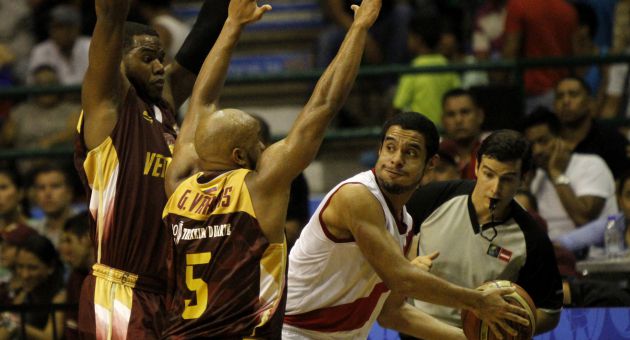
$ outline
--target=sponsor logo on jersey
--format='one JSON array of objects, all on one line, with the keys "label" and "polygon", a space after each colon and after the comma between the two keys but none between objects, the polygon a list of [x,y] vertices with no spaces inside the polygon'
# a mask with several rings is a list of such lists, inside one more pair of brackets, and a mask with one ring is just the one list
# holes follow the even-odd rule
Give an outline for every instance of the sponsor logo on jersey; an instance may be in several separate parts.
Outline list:
[{"label": "sponsor logo on jersey", "polygon": [[209,238],[225,237],[231,235],[231,224],[229,223],[225,224],[209,225],[205,227],[197,228],[184,228],[184,222],[180,220],[178,224],[172,224],[172,232],[175,243],[177,244],[181,241],[197,240]]}]

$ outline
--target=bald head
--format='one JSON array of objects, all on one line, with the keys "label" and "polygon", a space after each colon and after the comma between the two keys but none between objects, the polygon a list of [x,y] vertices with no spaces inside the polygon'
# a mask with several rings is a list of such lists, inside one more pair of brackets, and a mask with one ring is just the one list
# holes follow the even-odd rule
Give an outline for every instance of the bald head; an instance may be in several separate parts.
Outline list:
[{"label": "bald head", "polygon": [[260,152],[259,125],[258,121],[253,117],[243,111],[235,109],[224,109],[216,112],[210,115],[204,115],[201,119],[196,130],[194,143],[196,152],[204,163],[221,164],[233,164],[242,167],[254,168]]}]

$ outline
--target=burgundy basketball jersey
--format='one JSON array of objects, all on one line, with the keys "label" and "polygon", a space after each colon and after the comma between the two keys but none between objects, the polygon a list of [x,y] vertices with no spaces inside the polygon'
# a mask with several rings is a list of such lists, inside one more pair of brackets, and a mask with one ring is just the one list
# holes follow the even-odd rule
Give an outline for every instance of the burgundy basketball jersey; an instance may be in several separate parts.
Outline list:
[{"label": "burgundy basketball jersey", "polygon": [[269,243],[259,226],[245,180],[249,170],[239,169],[212,176],[199,173],[185,180],[170,197],[163,213],[167,229],[170,230],[175,247],[175,256],[173,261],[174,287],[170,292],[170,305],[163,336],[169,338],[237,338],[258,337],[276,339],[280,338],[286,293],[286,243]]},{"label": "burgundy basketball jersey", "polygon": [[171,160],[171,151],[174,144],[177,129],[175,119],[172,112],[166,103],[155,105],[149,104],[137,95],[131,87],[126,96],[121,114],[110,136],[97,147],[88,151],[85,146],[82,115],[78,127],[79,137],[75,146],[75,165],[88,193],[92,237],[96,251],[96,262],[118,269],[138,275],[137,288],[158,292],[165,291],[167,273],[166,258],[170,252],[168,234],[164,231],[161,215],[166,199],[164,180],[166,169]]}]

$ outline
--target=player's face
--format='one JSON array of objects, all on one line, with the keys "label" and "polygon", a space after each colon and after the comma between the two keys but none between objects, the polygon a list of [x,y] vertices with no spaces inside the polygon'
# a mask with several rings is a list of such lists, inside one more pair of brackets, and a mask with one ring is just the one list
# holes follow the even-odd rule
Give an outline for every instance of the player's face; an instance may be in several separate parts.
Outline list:
[{"label": "player's face", "polygon": [[565,79],[558,84],[555,91],[554,106],[555,113],[563,124],[569,124],[584,119],[589,113],[590,99],[586,91],[577,80],[571,79]]},{"label": "player's face", "polygon": [[444,103],[442,121],[445,132],[448,137],[456,141],[463,140],[470,140],[478,137],[483,120],[483,114],[479,108],[474,104],[470,97],[465,95],[448,98]]},{"label": "player's face", "polygon": [[546,168],[555,138],[548,126],[544,124],[539,124],[526,129],[525,134],[526,139],[531,143],[532,147],[533,160],[538,167]]},{"label": "player's face", "polygon": [[381,188],[390,194],[400,194],[409,192],[416,189],[422,178],[425,169],[426,161],[426,149],[424,136],[414,130],[405,130],[398,126],[392,126],[387,131],[382,145],[379,151],[379,156],[375,168],[376,177]]},{"label": "player's face", "polygon": [[8,176],[4,174],[0,174],[0,216],[3,217],[13,214],[16,210],[22,197],[21,191],[19,190]]},{"label": "player's face", "polygon": [[90,254],[90,244],[89,237],[86,235],[82,237],[70,232],[64,232],[61,237],[58,248],[61,259],[73,268],[81,268],[89,260]]},{"label": "player's face", "polygon": [[18,252],[16,262],[16,271],[17,275],[21,280],[24,287],[28,292],[35,287],[47,280],[48,277],[53,273],[53,269],[43,262],[34,254],[26,250],[23,249]]},{"label": "player's face", "polygon": [[62,213],[70,206],[72,199],[72,190],[68,185],[64,176],[62,173],[55,171],[41,173],[36,177],[34,186],[36,203],[44,212],[47,216],[54,216]]},{"label": "player's face", "polygon": [[150,35],[137,35],[133,37],[134,43],[132,47],[123,58],[123,64],[126,76],[134,87],[139,91],[149,96],[150,99],[157,100],[161,98],[163,89],[165,82],[165,69],[164,62],[165,54],[158,37]]},{"label": "player's face", "polygon": [[521,184],[521,160],[505,161],[502,162],[484,155],[481,160],[476,169],[477,181],[472,196],[473,202],[475,206],[480,205],[488,210],[491,199],[498,200],[495,208],[499,211],[507,206],[513,198]]}]

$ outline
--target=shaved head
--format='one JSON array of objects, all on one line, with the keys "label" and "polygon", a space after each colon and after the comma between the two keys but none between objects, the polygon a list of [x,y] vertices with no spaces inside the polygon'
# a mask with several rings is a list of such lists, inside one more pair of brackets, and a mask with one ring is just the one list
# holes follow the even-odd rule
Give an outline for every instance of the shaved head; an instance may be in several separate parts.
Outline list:
[{"label": "shaved head", "polygon": [[235,109],[224,109],[216,112],[210,115],[204,115],[201,119],[196,130],[194,143],[196,151],[203,163],[222,164],[230,163],[241,167],[250,168],[255,168],[261,149],[259,135],[260,125],[256,119],[243,111]]}]

